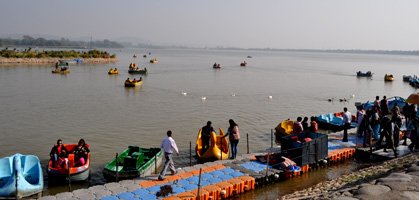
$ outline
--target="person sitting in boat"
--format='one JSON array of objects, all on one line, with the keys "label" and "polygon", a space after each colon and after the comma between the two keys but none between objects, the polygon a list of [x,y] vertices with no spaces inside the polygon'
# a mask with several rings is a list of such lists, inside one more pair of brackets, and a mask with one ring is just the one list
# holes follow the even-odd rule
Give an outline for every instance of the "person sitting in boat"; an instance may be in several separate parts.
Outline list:
[{"label": "person sitting in boat", "polygon": [[217,63],[215,62],[213,66],[213,67],[217,67]]},{"label": "person sitting in boat", "polygon": [[88,147],[87,147],[84,139],[80,139],[77,146],[74,151],[75,159],[75,166],[82,166],[86,163],[87,159],[87,156],[90,151]]},{"label": "person sitting in boat", "polygon": [[212,132],[215,132],[214,128],[211,126],[212,122],[210,121],[208,121],[206,126],[202,127],[201,131],[202,147],[202,154],[204,154],[205,153],[208,148],[209,150],[210,142],[210,137]]},{"label": "person sitting in boat", "polygon": [[130,82],[132,81],[128,78],[130,77],[128,77],[125,82]]},{"label": "person sitting in boat", "polygon": [[136,83],[138,81],[134,78],[132,82]]},{"label": "person sitting in boat", "polygon": [[281,156],[280,160],[279,158],[280,164],[279,162],[279,167],[285,170],[288,170],[294,166],[296,166],[296,163],[288,158],[283,156]]},{"label": "person sitting in boat", "polygon": [[52,148],[50,152],[50,157],[53,163],[53,166],[63,166],[64,163],[65,165],[65,158],[67,157],[68,153],[68,151],[63,144],[61,139],[58,139],[57,142]]},{"label": "person sitting in boat", "polygon": [[58,70],[59,65],[57,61],[55,64],[55,69]]},{"label": "person sitting in boat", "polygon": [[303,127],[301,121],[302,123],[302,117],[298,117],[297,119],[298,120],[294,122],[293,127],[293,134],[298,134],[304,131]]},{"label": "person sitting in boat", "polygon": [[140,77],[139,80],[139,82],[142,81],[142,77]]}]

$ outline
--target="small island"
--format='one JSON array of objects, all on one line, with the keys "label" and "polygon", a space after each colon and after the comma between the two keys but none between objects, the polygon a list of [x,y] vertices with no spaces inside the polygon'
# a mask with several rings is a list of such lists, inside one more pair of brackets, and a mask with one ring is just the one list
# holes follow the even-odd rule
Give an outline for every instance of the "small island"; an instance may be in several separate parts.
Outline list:
[{"label": "small island", "polygon": [[0,63],[22,63],[35,64],[52,63],[56,63],[65,60],[73,60],[75,59],[80,60],[84,63],[104,63],[115,62],[118,60],[115,54],[112,55],[105,51],[95,50],[82,51],[68,50],[43,50],[41,51],[37,50],[33,50],[30,48],[21,50],[4,48],[6,49],[0,50]]}]

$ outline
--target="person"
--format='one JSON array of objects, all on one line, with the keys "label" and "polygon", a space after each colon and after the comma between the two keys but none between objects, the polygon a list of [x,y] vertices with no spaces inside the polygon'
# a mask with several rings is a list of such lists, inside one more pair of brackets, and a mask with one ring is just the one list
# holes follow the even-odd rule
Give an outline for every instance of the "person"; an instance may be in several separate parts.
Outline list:
[{"label": "person", "polygon": [[303,122],[302,120],[302,124],[304,132],[310,131],[309,130],[309,128],[308,117],[304,117]]},{"label": "person", "polygon": [[351,122],[352,117],[350,112],[348,111],[347,107],[344,107],[344,112],[342,116],[343,118],[343,127],[344,129],[342,142],[348,142],[348,129],[350,128]]},{"label": "person", "polygon": [[125,82],[130,82],[130,81],[129,77],[128,77]]},{"label": "person", "polygon": [[316,119],[313,115],[310,119],[311,120],[310,125],[311,125],[310,127],[310,131],[314,133],[317,133],[318,131],[318,125],[316,121]]},{"label": "person", "polygon": [[59,64],[58,66],[58,62],[56,62],[55,65],[55,69],[58,70]]},{"label": "person", "polygon": [[365,114],[363,108],[363,106],[361,105],[359,106],[357,106],[357,117],[356,115],[357,121],[357,133],[358,137],[362,137],[363,135],[364,130],[362,124],[363,119]]},{"label": "person", "polygon": [[378,140],[379,136],[380,125],[379,120],[380,119],[378,113],[378,108],[374,106],[371,112],[371,113],[369,121],[373,134],[373,140]]},{"label": "person", "polygon": [[201,132],[202,148],[202,152],[200,153],[204,154],[209,147],[210,143],[210,137],[212,132],[215,132],[214,128],[211,126],[212,122],[210,121],[208,121],[206,126],[202,127]]},{"label": "person", "polygon": [[60,166],[61,168],[64,163],[65,163],[64,161],[68,154],[68,150],[66,148],[63,144],[61,139],[58,139],[57,142],[52,148],[50,152],[50,158],[52,159],[52,163],[54,167]]},{"label": "person", "polygon": [[177,173],[177,172],[174,165],[172,157],[173,151],[175,151],[179,156],[179,152],[175,141],[172,137],[172,132],[173,131],[169,130],[167,132],[167,137],[164,139],[163,140],[161,144],[161,148],[163,148],[164,152],[165,160],[165,164],[158,178],[160,180],[164,180],[166,173],[168,167],[173,175]]},{"label": "person", "polygon": [[402,124],[402,120],[401,115],[399,111],[400,110],[393,109],[392,112],[392,116],[391,121],[393,124],[393,136],[394,146],[396,149],[399,145],[400,139],[400,132]]},{"label": "person", "polygon": [[381,116],[385,116],[385,115],[389,114],[388,99],[387,101],[386,96],[383,96],[383,98],[380,102]]},{"label": "person", "polygon": [[374,102],[373,106],[378,108],[379,109],[380,109],[380,105],[379,96],[376,96],[376,100]]},{"label": "person", "polygon": [[416,117],[412,117],[407,123],[407,129],[410,133],[410,137],[411,143],[408,147],[411,152],[415,151],[414,150],[419,148],[417,145],[418,135],[419,137],[418,130],[418,121]]},{"label": "person", "polygon": [[229,125],[227,133],[224,137],[230,136],[229,137],[229,138],[231,149],[231,155],[230,159],[235,159],[237,155],[237,146],[239,142],[240,136],[239,128],[237,124],[231,119],[229,119]]},{"label": "person", "polygon": [[366,144],[371,145],[372,143],[372,128],[370,122],[370,117],[372,114],[372,110],[367,110],[361,122],[361,130],[363,130],[363,147],[365,147],[368,145]]},{"label": "person", "polygon": [[213,67],[217,67],[217,63],[215,62],[213,66]]},{"label": "person", "polygon": [[294,122],[293,127],[293,134],[298,134],[304,131],[301,121],[302,121],[302,118],[301,117],[297,117],[297,121]]},{"label": "person", "polygon": [[142,77],[141,78],[140,76],[139,81],[142,81]]},{"label": "person", "polygon": [[85,165],[88,157],[88,154],[90,151],[86,144],[84,139],[80,139],[78,143],[78,146],[74,149],[75,161],[75,165],[73,166],[81,166]]},{"label": "person", "polygon": [[390,119],[388,116],[384,116],[381,121],[380,132],[380,136],[377,146],[380,146],[382,142],[384,137],[385,137],[386,141],[386,145],[384,147],[384,152],[387,152],[387,148],[389,148],[393,150],[395,158],[397,155],[396,149],[392,140],[392,124]]}]

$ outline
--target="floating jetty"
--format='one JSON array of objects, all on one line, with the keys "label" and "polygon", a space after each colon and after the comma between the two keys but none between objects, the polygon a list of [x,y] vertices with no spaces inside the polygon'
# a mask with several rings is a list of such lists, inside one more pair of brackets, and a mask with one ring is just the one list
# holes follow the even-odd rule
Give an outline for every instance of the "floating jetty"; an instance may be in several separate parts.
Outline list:
[{"label": "floating jetty", "polygon": [[[315,173],[314,170],[347,160],[354,156],[356,149],[356,137],[353,135],[349,138],[350,142],[341,142],[337,133],[335,138],[332,134],[328,141],[329,149],[326,157],[322,162],[317,162],[300,166],[301,170],[292,172],[276,169],[269,165],[258,161],[255,157],[271,154],[281,150],[278,148],[273,148],[261,153],[247,154],[238,157],[234,160],[222,160],[186,167],[179,169],[177,174],[170,176],[166,176],[165,180],[157,180],[157,175],[146,177],[141,179],[127,180],[99,185],[85,189],[81,189],[70,192],[61,193],[54,196],[45,196],[40,199],[44,200],[67,199],[91,199],[114,200],[130,199],[141,200],[162,199],[171,200],[184,199],[188,200],[203,199],[201,200],[227,198],[271,184],[293,178],[301,175],[305,173]],[[167,195],[169,195],[164,197],[160,196],[168,188],[170,188]]]}]

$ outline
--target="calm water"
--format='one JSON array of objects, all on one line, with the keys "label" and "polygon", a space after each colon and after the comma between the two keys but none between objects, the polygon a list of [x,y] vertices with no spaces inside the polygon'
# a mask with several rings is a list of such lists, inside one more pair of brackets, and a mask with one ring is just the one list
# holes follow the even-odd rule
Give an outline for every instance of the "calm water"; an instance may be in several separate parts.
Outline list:
[{"label": "calm water", "polygon": [[[70,67],[71,73],[67,75],[51,74],[52,65],[0,65],[0,158],[17,153],[38,155],[45,167],[50,149],[59,137],[66,143],[75,143],[82,137],[91,145],[93,171],[92,184],[103,184],[101,169],[106,162],[129,145],[138,145],[144,147],[153,147],[159,145],[167,130],[171,129],[182,153],[181,158],[177,159],[178,167],[188,164],[189,142],[194,143],[198,129],[211,119],[214,127],[226,129],[230,118],[234,119],[239,125],[243,139],[248,132],[250,140],[250,150],[254,152],[270,146],[270,129],[275,127],[280,121],[289,118],[294,119],[298,116],[308,116],[340,111],[346,106],[354,113],[354,102],[371,100],[377,95],[390,97],[395,95],[405,97],[416,90],[402,81],[402,76],[418,73],[419,57],[408,56],[346,54],[291,52],[202,50],[111,50],[120,58],[117,64],[89,64]],[[126,77],[139,78],[139,75],[127,75],[129,62],[135,62],[149,70],[149,74],[143,77],[143,86],[136,88],[125,88],[123,84]],[[372,79],[355,77],[355,71],[371,71],[375,74]],[[395,82],[385,83],[383,79],[385,73],[392,73],[395,77]],[[120,74],[115,76],[109,76],[106,71],[111,67],[118,67]],[[345,98],[349,99],[352,95],[356,97],[348,102],[327,102],[329,98],[341,99]],[[56,193],[66,189],[51,186],[45,193]],[[242,139],[239,144],[239,153],[245,153],[246,143]],[[158,57],[159,63],[154,65],[147,62],[152,57]],[[221,63],[222,70],[211,69],[214,62]],[[247,61],[248,67],[238,67],[243,60]],[[150,51],[152,55],[146,59],[141,56]],[[134,53],[140,56],[132,59]],[[246,58],[249,54],[253,58]],[[181,92],[187,92],[186,96]]]}]

